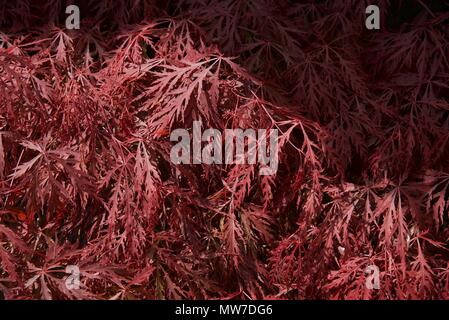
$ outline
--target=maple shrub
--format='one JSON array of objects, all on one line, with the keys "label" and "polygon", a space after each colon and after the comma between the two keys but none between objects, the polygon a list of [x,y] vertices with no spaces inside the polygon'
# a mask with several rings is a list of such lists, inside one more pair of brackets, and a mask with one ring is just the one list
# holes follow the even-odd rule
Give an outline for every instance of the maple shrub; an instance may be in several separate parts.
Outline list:
[{"label": "maple shrub", "polygon": [[[75,3],[80,9],[80,29],[66,29],[66,7],[72,2],[60,0],[0,0],[0,299],[449,299],[449,1],[376,1],[381,15],[380,31],[365,28],[366,10],[371,1],[349,0],[318,1],[262,0],[86,0]],[[260,175],[261,164],[174,164],[170,159],[170,133],[179,128],[190,130],[196,120],[206,128],[277,130],[279,167],[274,175]],[[366,285],[367,272],[377,267],[379,284],[373,288]],[[78,289],[66,284],[72,269],[80,271]]]}]

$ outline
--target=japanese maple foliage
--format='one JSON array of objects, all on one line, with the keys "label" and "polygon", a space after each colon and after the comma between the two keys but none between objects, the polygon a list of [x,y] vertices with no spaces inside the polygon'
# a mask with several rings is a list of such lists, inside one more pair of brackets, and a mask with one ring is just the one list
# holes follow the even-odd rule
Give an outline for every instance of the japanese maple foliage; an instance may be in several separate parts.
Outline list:
[{"label": "japanese maple foliage", "polygon": [[[365,29],[365,8],[373,1],[345,0],[324,1],[262,0],[130,0],[74,1],[81,9],[81,30],[65,29],[65,7],[73,2],[60,0],[0,0],[0,297],[10,299],[420,299],[449,298],[449,1],[375,1],[382,11],[381,31]],[[259,175],[261,165],[176,165],[170,161],[170,133],[177,128],[192,128],[193,121],[201,121],[204,128],[242,128],[279,130],[279,170],[272,176]],[[67,265],[77,265],[81,272],[81,289],[71,291],[65,283]],[[379,289],[367,288],[365,268],[374,265],[379,268]]]}]

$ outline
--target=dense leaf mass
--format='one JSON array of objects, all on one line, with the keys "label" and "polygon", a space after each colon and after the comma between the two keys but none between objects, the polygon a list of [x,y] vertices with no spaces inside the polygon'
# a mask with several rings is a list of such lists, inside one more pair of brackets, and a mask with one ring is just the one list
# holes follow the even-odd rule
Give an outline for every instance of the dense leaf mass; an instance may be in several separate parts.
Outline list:
[{"label": "dense leaf mass", "polygon": [[[226,299],[418,299],[449,298],[449,22],[449,1],[377,1],[382,13],[381,31],[365,29],[365,9],[372,1],[348,0],[321,1],[265,0],[127,0],[77,1],[81,11],[81,30],[66,30],[67,0],[0,0],[0,297],[8,299]],[[272,176],[259,175],[260,165],[174,165],[170,160],[170,133],[177,128],[192,128],[193,121],[202,121],[204,128],[279,129],[279,170]],[[77,265],[81,272],[81,289],[69,290],[65,283],[65,266]],[[370,290],[365,284],[365,269],[372,264],[380,269],[380,289]]]}]

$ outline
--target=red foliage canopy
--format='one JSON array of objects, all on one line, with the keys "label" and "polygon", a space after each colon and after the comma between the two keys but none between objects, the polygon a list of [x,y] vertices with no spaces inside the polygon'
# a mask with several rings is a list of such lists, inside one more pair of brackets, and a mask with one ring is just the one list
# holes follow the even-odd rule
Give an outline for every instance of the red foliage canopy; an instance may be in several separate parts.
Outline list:
[{"label": "red foliage canopy", "polygon": [[[380,32],[364,29],[366,1],[212,0],[129,0],[80,1],[81,30],[65,29],[65,1],[0,0],[0,256],[0,294],[6,299],[144,299],[276,298],[285,299],[425,299],[449,297],[449,205],[449,29],[448,0],[425,6],[422,1],[378,1],[383,16]],[[170,132],[176,128],[189,128],[200,119],[206,128],[231,128],[278,129],[280,134],[279,169],[275,176],[260,176],[260,165],[174,165],[170,160]],[[81,272],[81,289],[69,291],[64,281],[66,265],[77,265]],[[379,267],[380,289],[371,290],[365,286],[365,268],[372,265]]]}]

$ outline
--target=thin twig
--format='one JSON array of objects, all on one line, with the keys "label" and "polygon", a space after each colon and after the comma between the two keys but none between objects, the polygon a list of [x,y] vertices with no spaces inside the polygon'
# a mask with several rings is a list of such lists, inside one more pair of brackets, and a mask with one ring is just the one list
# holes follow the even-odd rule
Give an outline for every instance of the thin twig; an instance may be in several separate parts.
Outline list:
[{"label": "thin twig", "polygon": [[433,18],[435,18],[435,14],[431,11],[429,7],[424,4],[421,0],[417,0],[424,8]]}]

